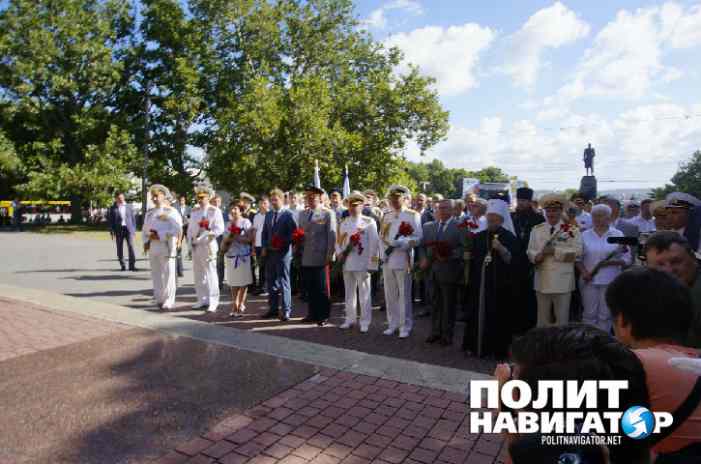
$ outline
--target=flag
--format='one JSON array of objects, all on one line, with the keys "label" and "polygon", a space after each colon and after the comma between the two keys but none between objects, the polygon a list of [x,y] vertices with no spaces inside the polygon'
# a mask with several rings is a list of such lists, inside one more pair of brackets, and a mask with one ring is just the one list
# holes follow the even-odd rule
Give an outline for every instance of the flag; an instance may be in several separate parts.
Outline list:
[{"label": "flag", "polygon": [[313,183],[316,188],[321,188],[318,160],[315,160],[315,167]]},{"label": "flag", "polygon": [[347,198],[350,194],[351,193],[349,179],[348,173],[347,166],[345,168],[345,172],[343,186],[342,191],[344,199],[345,198]]}]

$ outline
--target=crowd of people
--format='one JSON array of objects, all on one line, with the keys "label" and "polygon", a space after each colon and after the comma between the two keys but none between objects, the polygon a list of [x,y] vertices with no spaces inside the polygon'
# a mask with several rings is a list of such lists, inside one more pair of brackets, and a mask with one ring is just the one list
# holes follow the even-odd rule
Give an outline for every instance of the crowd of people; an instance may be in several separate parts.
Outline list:
[{"label": "crowd of people", "polygon": [[[471,194],[462,200],[414,195],[402,185],[392,185],[384,199],[371,190],[346,195],[309,185],[302,194],[275,189],[257,199],[243,192],[223,211],[219,199],[207,185],[195,188],[197,205],[191,209],[183,196],[176,203],[167,188],[156,184],[150,189],[154,207],[146,216],[142,234],[151,265],[156,301],[163,310],[174,307],[177,274],[182,272],[182,249],[191,249],[197,301],[194,307],[216,312],[224,280],[232,291],[231,318],[245,314],[248,288],[269,298],[266,317],[287,321],[300,310],[293,307],[292,290],[298,290],[307,310],[302,322],[327,325],[333,296],[345,300],[345,318],[339,329],[366,332],[378,320],[372,306],[383,306],[386,313],[386,335],[407,338],[412,333],[415,305],[423,308],[415,317],[431,316],[431,336],[424,342],[452,346],[457,318],[465,320],[462,347],[469,354],[513,363],[499,364],[494,375],[501,380],[520,379],[535,387],[540,380],[628,379],[630,387],[621,406],[642,405],[654,411],[672,411],[675,420],[668,432],[637,441],[627,439],[613,449],[545,447],[533,436],[509,437],[512,462],[557,462],[558,455],[587,456],[586,462],[642,463],[701,462],[701,388],[699,360],[701,341],[701,271],[698,260],[701,200],[677,191],[662,201],[621,202],[608,196],[589,201],[577,193],[569,198],[554,194],[535,199],[531,189],[519,188],[514,212],[503,198],[483,199]],[[134,229],[122,197],[118,197],[109,217],[119,244]]]}]

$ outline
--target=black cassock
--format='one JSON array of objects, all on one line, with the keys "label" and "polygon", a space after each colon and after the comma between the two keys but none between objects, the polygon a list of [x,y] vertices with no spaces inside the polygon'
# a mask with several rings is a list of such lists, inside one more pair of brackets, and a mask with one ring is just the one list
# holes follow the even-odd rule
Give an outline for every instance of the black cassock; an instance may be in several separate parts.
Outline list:
[{"label": "black cassock", "polygon": [[[519,248],[518,242],[514,234],[501,227],[495,232],[485,230],[474,236],[470,274],[469,299],[469,313],[463,340],[463,348],[481,356],[493,356],[502,360],[507,357],[513,331],[513,316],[517,311],[515,296],[515,283],[513,257],[517,255]],[[512,260],[508,264],[496,250],[492,250],[493,239],[495,235],[512,256]],[[485,265],[485,260],[491,249],[491,262]],[[480,319],[480,307],[484,309]],[[484,300],[480,301],[482,291]],[[484,284],[481,283],[484,275]],[[478,342],[481,338],[481,347]]]}]

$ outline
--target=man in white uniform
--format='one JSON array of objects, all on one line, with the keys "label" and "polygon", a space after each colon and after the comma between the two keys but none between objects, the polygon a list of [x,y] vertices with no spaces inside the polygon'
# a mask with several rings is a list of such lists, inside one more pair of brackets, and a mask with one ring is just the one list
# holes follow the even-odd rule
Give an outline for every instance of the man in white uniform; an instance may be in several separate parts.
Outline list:
[{"label": "man in white uniform", "polygon": [[[413,248],[419,244],[422,237],[422,232],[420,216],[417,212],[407,208],[404,199],[409,195],[409,191],[406,187],[399,185],[392,185],[389,190],[390,210],[383,216],[380,229],[381,247],[380,255],[384,261],[383,268],[383,274],[388,323],[388,329],[384,331],[384,335],[393,335],[398,329],[400,338],[408,337],[413,326],[411,294],[412,279],[410,271],[413,266]],[[402,235],[400,231],[401,224],[408,234]]]},{"label": "man in white uniform", "polygon": [[192,256],[194,281],[197,299],[192,309],[201,309],[206,307],[208,312],[215,312],[218,306],[220,293],[218,284],[217,263],[218,246],[216,238],[223,234],[225,227],[222,213],[220,209],[210,204],[210,200],[214,195],[213,190],[207,186],[202,184],[195,187],[195,193],[199,205],[192,209],[188,230],[188,239],[191,244],[193,252]]},{"label": "man in white uniform", "polygon": [[[337,259],[344,259],[343,270],[343,277],[345,289],[345,321],[339,328],[348,329],[357,323],[357,308],[358,302],[357,293],[359,296],[361,313],[360,318],[360,332],[367,333],[372,317],[371,293],[370,291],[371,279],[369,271],[377,271],[379,263],[379,238],[376,223],[371,217],[362,215],[365,199],[361,192],[356,191],[348,196],[349,211],[350,215],[340,223],[337,237],[336,250]],[[360,239],[360,246],[353,246],[345,259],[341,258],[351,242],[351,237],[358,232]]]},{"label": "man in white uniform", "polygon": [[177,245],[182,231],[182,220],[177,211],[169,205],[168,200],[170,193],[166,187],[156,184],[151,187],[150,192],[154,207],[147,212],[142,230],[144,247],[144,251],[148,253],[154,290],[154,298],[160,309],[167,310],[174,308],[176,291],[176,262]]}]

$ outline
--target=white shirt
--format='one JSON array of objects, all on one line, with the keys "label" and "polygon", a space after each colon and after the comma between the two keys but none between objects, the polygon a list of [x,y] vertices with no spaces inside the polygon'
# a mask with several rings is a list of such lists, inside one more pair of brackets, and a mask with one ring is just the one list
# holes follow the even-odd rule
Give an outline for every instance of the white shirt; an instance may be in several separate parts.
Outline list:
[{"label": "white shirt", "polygon": [[262,235],[265,219],[266,214],[259,212],[254,215],[253,222],[253,226],[256,230],[255,235],[255,240],[254,247],[262,247]]},{"label": "white shirt", "polygon": [[588,229],[592,228],[592,219],[591,214],[585,211],[581,211],[575,218],[580,230],[584,231]]},{"label": "white shirt", "polygon": [[[593,228],[582,232],[583,253],[580,261],[588,271],[592,271],[598,263],[607,258],[619,245],[607,243],[608,237],[624,237],[621,231],[610,226],[608,230],[603,236],[599,236]],[[596,285],[607,285],[619,275],[622,271],[622,266],[602,266],[590,283]],[[632,258],[629,249],[623,253],[619,253],[611,259],[624,261],[630,266]]]},{"label": "white shirt", "polygon": [[[225,230],[225,226],[222,213],[220,209],[212,205],[209,205],[204,212],[200,205],[192,209],[187,235],[189,240],[196,243],[201,240],[205,235],[213,235],[217,237],[223,234]],[[199,222],[205,217],[209,222],[209,233],[205,233],[200,230]]]},{"label": "white shirt", "polygon": [[[487,229],[487,223],[486,216],[483,215],[476,220],[476,222],[478,226],[476,230],[473,230],[475,234],[485,230]],[[476,218],[472,217],[473,221]]]},{"label": "white shirt", "polygon": [[126,227],[126,206],[123,202],[122,204],[118,204],[118,209],[121,219],[121,226]]},{"label": "white shirt", "polygon": [[651,233],[656,231],[656,226],[653,218],[649,219],[649,220],[644,218],[640,215],[639,215],[630,220],[630,223],[637,225],[640,233]]},{"label": "white shirt", "polygon": [[360,242],[363,248],[362,253],[358,253],[358,249],[354,247],[346,258],[343,271],[360,271],[377,270],[379,262],[379,238],[375,221],[371,218],[363,215],[356,217],[350,216],[343,220],[339,227],[339,231],[336,246],[336,252],[339,257],[343,253],[350,241],[350,236],[360,231]]},{"label": "white shirt", "polygon": [[174,208],[167,206],[157,208],[153,208],[147,212],[142,230],[143,243],[150,242],[150,232],[155,231],[158,235],[158,239],[155,243],[151,242],[151,253],[157,252],[156,247],[160,244],[165,245],[170,253],[174,253],[174,243],[182,229],[182,222],[180,214]]}]

